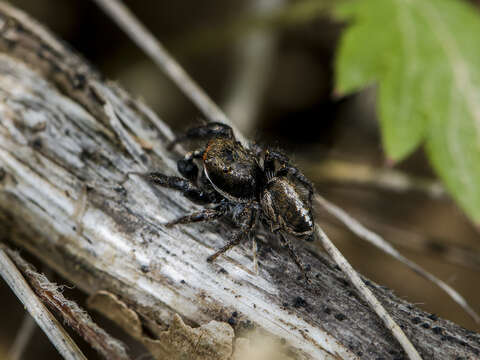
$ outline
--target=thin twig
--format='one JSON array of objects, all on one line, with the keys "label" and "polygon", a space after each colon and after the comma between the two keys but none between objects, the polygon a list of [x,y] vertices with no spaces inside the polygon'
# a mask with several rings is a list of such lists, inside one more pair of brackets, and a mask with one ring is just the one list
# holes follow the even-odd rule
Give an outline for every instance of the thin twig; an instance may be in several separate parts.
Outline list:
[{"label": "thin twig", "polygon": [[39,273],[16,252],[9,249],[5,249],[9,256],[25,275],[37,294],[42,300],[46,304],[53,309],[63,318],[64,322],[72,328],[87,342],[96,350],[107,359],[128,360],[129,357],[123,344],[108,334],[94,322],[87,313],[74,302],[65,298],[61,292],[62,287],[50,282],[45,275]]},{"label": "thin twig", "polygon": [[66,360],[85,360],[86,358],[78,347],[73,341],[60,324],[39,299],[30,287],[12,261],[7,255],[3,248],[0,248],[0,274],[28,311],[42,329],[59,352]]},{"label": "thin twig", "polygon": [[[480,250],[471,247],[453,243],[452,239],[424,234],[382,222],[366,213],[361,220],[364,225],[376,229],[374,230],[390,234],[388,242],[404,249],[428,256],[437,257],[443,261],[477,271],[480,271]],[[344,228],[343,223],[334,221],[331,225]],[[323,220],[327,221],[331,219],[327,214]]]},{"label": "thin twig", "polygon": [[[117,24],[124,32],[128,34],[137,46],[139,46],[170,78],[198,108],[202,111],[209,121],[216,121],[226,123],[231,125],[229,120],[223,112],[184,70],[153,35],[150,31],[143,26],[127,7],[117,0],[94,0]],[[246,142],[241,133],[237,129],[236,134],[240,141]]]},{"label": "thin twig", "polygon": [[427,279],[435,284],[445,292],[457,303],[478,323],[480,323],[480,317],[475,311],[459,293],[447,284],[402,255],[382,237],[366,228],[343,210],[337,206],[331,203],[317,193],[315,196],[315,201],[329,213],[339,220],[349,229],[360,238],[365,240],[405,264],[421,276]]},{"label": "thin twig", "polygon": [[319,226],[316,226],[316,232],[324,248],[348,277],[357,290],[381,319],[387,328],[391,331],[393,335],[401,345],[411,360],[416,360],[421,359],[420,355],[402,330],[391,317],[375,296],[373,294],[364,283],[358,274],[333,244],[328,237]]},{"label": "thin twig", "polygon": [[25,315],[23,319],[14,341],[13,345],[11,347],[7,356],[8,360],[20,360],[37,327],[35,321],[29,313],[25,313]]}]

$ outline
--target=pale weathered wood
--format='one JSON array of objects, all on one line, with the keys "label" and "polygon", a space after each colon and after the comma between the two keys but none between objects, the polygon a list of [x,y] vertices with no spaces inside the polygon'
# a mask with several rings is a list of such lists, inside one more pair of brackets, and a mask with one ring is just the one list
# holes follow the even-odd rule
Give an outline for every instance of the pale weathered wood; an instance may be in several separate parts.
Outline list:
[{"label": "pale weathered wood", "polygon": [[[0,8],[0,225],[2,237],[27,249],[89,294],[104,290],[113,294],[156,334],[171,322],[174,314],[179,314],[188,325],[202,325],[214,320],[233,324],[237,339],[255,328],[279,338],[284,338],[292,356],[301,359],[342,358],[402,358],[403,353],[381,322],[358,297],[339,270],[323,255],[300,249],[301,256],[311,265],[314,276],[313,286],[307,288],[296,268],[274,239],[266,234],[259,243],[259,275],[252,273],[252,256],[248,245],[233,250],[212,265],[204,260],[228,238],[232,230],[227,224],[193,225],[167,229],[161,224],[197,207],[173,191],[154,188],[135,175],[125,176],[128,171],[160,170],[166,173],[174,173],[177,154],[167,152],[164,145],[172,135],[168,128],[143,105],[135,101],[118,86],[106,82],[81,59],[24,15],[3,4]],[[368,282],[370,287],[401,326],[425,359],[473,358],[480,356],[480,336],[449,322],[432,316],[397,298],[388,290]]]}]

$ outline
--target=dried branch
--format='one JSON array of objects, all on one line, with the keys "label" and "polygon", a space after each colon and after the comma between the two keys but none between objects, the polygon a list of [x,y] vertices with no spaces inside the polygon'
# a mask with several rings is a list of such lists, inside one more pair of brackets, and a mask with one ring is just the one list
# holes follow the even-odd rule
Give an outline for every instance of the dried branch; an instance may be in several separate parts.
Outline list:
[{"label": "dried branch", "polygon": [[[190,333],[189,341],[192,359],[227,359],[233,346],[254,330],[277,341],[283,338],[288,356],[297,359],[339,358],[348,359],[402,356],[402,349],[376,316],[351,288],[343,273],[326,257],[299,247],[298,253],[312,268],[314,284],[310,287],[296,277],[301,275],[272,235],[259,239],[259,275],[252,274],[250,249],[240,246],[211,265],[204,260],[229,237],[231,228],[222,222],[214,226],[202,224],[167,229],[162,224],[196,207],[174,191],[154,188],[136,176],[126,177],[126,173],[146,167],[168,173],[175,173],[175,163],[165,146],[172,133],[145,106],[131,98],[120,87],[105,82],[78,57],[27,17],[4,4],[0,4],[0,17],[4,25],[0,30],[0,166],[0,225],[9,239],[44,261],[81,289],[95,297],[107,293],[118,309],[113,319],[131,331],[155,354],[169,344],[160,339],[170,338],[165,331],[167,325],[183,334]],[[456,356],[476,357],[480,353],[480,336],[447,321],[433,316],[396,297],[389,291],[367,281],[366,284],[404,331],[424,358],[446,359]],[[191,347],[193,341],[200,336],[194,325],[200,325],[203,345],[198,351]],[[224,334],[221,343],[216,342],[218,333]],[[111,316],[112,304],[104,313]]]},{"label": "dried branch", "polygon": [[[348,228],[355,221],[354,229],[361,227],[362,231],[356,233],[361,238],[373,243],[382,250],[401,261],[411,268],[416,272],[434,283],[444,291],[456,302],[478,323],[480,319],[479,316],[460,294],[448,285],[413,262],[403,256],[389,244],[376,234],[366,229],[342,210],[331,203],[331,207],[336,207],[339,211],[330,212],[336,216],[341,212],[353,221],[344,221],[346,217],[340,215],[340,219]],[[151,52],[145,51],[154,59],[159,56],[166,56],[166,52],[161,46],[159,42],[142,26],[141,31],[137,29],[139,23],[131,12],[126,8],[122,6],[115,0],[95,0],[100,2],[105,7],[107,11],[133,39],[144,51],[150,42],[154,42],[158,45],[156,51],[158,54],[152,56]],[[427,184],[421,181],[413,182],[400,174],[394,174],[388,173],[386,176],[376,177],[375,182],[382,184],[392,184],[396,181],[397,189],[400,185],[404,189],[415,185],[423,190],[425,190],[433,196],[439,196],[441,192],[436,185]],[[207,94],[201,89],[189,78],[183,78],[182,81],[191,82],[188,87],[184,84],[176,83],[192,101],[198,105],[196,99],[199,97],[205,99],[212,103]],[[221,113],[222,121],[235,128],[234,125],[217,106],[213,109],[205,107],[200,107],[203,111],[207,110],[206,115],[210,120]],[[160,68],[168,74],[170,74],[170,70],[165,63],[157,62]],[[316,201],[324,207],[326,201],[317,194]],[[375,309],[379,306],[378,302],[371,303],[372,308]],[[237,136],[242,136],[238,129],[236,132]],[[172,59],[171,59],[175,66],[180,66]],[[123,18],[121,22],[117,17]],[[411,350],[406,348],[407,353]],[[352,278],[351,282],[356,282]],[[343,258],[344,262],[348,262]],[[403,333],[402,339],[405,337]],[[367,236],[364,235],[368,232]]]},{"label": "dried branch", "polygon": [[[210,121],[221,121],[233,125],[226,116],[213,102],[203,90],[196,85],[193,81],[166,51],[147,29],[136,19],[126,7],[116,0],[95,0],[140,47],[154,60],[161,69],[165,71],[177,85],[207,116]],[[419,359],[418,354],[399,326],[388,316],[386,311],[378,301],[364,288],[363,295],[374,311],[382,315],[382,320],[386,318],[386,322],[388,326],[409,356],[414,356],[410,359]],[[346,269],[345,264],[349,264],[337,249],[334,259],[335,261],[342,260],[341,267]],[[350,267],[350,271],[346,273],[352,282],[358,286],[357,277],[351,277],[357,273]],[[336,249],[331,242],[328,249]],[[241,132],[237,130],[235,135],[240,136]],[[376,301],[371,302],[372,298]],[[392,323],[396,325],[393,328]]]},{"label": "dried branch", "polygon": [[19,299],[48,337],[52,343],[63,357],[68,360],[85,360],[85,357],[77,346],[55,318],[37,297],[16,267],[12,260],[8,257],[3,248],[0,248],[0,274],[5,281]]},{"label": "dried branch", "polygon": [[62,293],[62,287],[49,281],[45,275],[39,273],[16,252],[6,248],[2,247],[8,254],[26,277],[36,293],[40,298],[49,308],[53,310],[63,319],[64,323],[68,325],[73,329],[88,343],[106,359],[119,360],[125,360],[129,359],[124,345],[108,334],[95,323],[93,321],[89,315],[74,302],[66,299]]},{"label": "dried branch", "polygon": [[357,273],[339,251],[320,227],[316,225],[316,233],[322,245],[327,252],[343,271],[347,274],[349,279],[357,290],[382,320],[386,327],[391,331],[393,335],[402,346],[410,359],[415,360],[421,360],[420,356],[415,348],[402,330],[389,314],[371,291],[367,287]]}]

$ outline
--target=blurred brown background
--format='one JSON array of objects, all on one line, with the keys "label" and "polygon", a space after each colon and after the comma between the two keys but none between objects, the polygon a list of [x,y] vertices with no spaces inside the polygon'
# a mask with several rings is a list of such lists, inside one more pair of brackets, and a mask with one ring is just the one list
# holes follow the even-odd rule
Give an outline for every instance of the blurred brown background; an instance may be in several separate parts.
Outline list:
[{"label": "blurred brown background", "polygon": [[[326,14],[312,13],[300,16],[281,10],[299,3],[281,0],[227,1],[222,0],[132,1],[125,2],[218,104],[227,110],[251,138],[280,146],[291,155],[324,196],[342,207],[366,225],[392,241],[405,255],[457,289],[480,313],[480,293],[478,277],[480,270],[480,233],[447,197],[433,198],[420,190],[404,191],[392,190],[378,185],[353,181],[360,179],[359,165],[379,170],[393,166],[384,158],[375,113],[375,88],[346,98],[338,96],[333,87],[333,60],[338,39],[343,25],[333,22]],[[42,22],[84,56],[108,78],[119,82],[136,96],[143,98],[166,123],[178,131],[195,123],[201,115],[180,92],[92,1],[81,0],[16,0],[11,2]],[[403,265],[351,235],[320,210],[318,220],[345,255],[361,273],[379,283],[391,288],[400,296],[431,312],[474,330],[480,330],[467,315],[434,285],[416,275]],[[0,325],[0,360],[10,347],[25,311],[4,283],[0,281],[0,300],[3,313]],[[429,180],[436,179],[420,149],[406,161],[393,167],[409,175]],[[25,355],[24,359],[59,358],[44,335],[38,330]],[[72,289],[64,293],[84,305],[85,296]],[[347,163],[340,179],[330,164]],[[113,327],[94,315],[110,331],[117,334]],[[139,356],[145,353],[132,344],[135,354]],[[86,351],[90,359],[97,357],[90,351]],[[63,279],[55,278],[58,283],[66,283]]]}]

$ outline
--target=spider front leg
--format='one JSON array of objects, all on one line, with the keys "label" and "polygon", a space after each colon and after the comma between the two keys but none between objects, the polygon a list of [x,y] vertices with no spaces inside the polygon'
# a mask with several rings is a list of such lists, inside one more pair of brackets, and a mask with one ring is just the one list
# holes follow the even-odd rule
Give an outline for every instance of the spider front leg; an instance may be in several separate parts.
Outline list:
[{"label": "spider front leg", "polygon": [[192,151],[186,154],[185,157],[177,162],[177,168],[180,174],[194,183],[197,179],[199,170],[197,165],[194,163],[194,159],[201,159],[205,151],[202,149],[198,150]]},{"label": "spider front leg", "polygon": [[199,139],[207,139],[219,136],[219,137],[234,138],[233,130],[229,126],[222,123],[215,122],[211,122],[206,124],[202,126],[189,129],[185,135],[179,137],[174,140],[168,145],[167,149],[171,149],[177,144],[188,140]]},{"label": "spider front leg", "polygon": [[145,174],[137,173],[136,174],[144,177],[150,182],[157,185],[177,190],[182,192],[185,197],[198,204],[206,204],[211,203],[215,198],[214,194],[210,192],[202,190],[198,188],[189,180],[182,178],[174,176],[169,176],[159,173],[154,172]]}]

